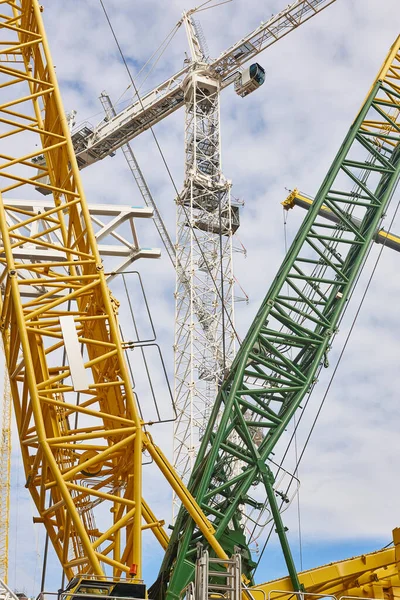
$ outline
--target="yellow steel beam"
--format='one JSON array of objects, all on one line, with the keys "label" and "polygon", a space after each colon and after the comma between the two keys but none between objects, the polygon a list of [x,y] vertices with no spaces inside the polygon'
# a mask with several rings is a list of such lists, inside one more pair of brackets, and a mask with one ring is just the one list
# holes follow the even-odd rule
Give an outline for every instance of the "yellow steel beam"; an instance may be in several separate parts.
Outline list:
[{"label": "yellow steel beam", "polygon": [[[295,188],[282,203],[283,207],[288,210],[298,206],[307,210],[312,206],[313,199],[302,193],[296,188]],[[377,231],[374,237],[374,241],[400,252],[400,237],[390,232],[387,232],[383,229]],[[337,221],[333,212],[329,207],[322,205],[319,212],[320,215],[328,220],[335,222]]]},{"label": "yellow steel beam", "polygon": [[[162,524],[142,497],[142,452],[147,449],[172,489],[177,493],[198,527],[221,558],[227,557],[213,535],[212,527],[169,463],[154,444],[141,421],[127,368],[113,300],[107,285],[80,177],[41,16],[41,8],[37,0],[1,0],[0,28],[7,31],[7,47],[0,46],[0,232],[0,280],[1,284],[0,322],[27,485],[39,514],[36,520],[44,524],[68,578],[78,573],[91,573],[96,575],[129,573],[132,564],[137,565],[137,577],[142,577],[142,535],[152,531],[164,549],[169,541]],[[17,188],[33,193],[38,179],[45,175],[50,179],[45,187],[52,193],[54,206],[41,214],[14,208],[7,203],[7,193]],[[58,252],[60,261],[38,260],[34,263],[15,260],[16,250],[33,239],[26,233],[35,225],[35,244]],[[67,317],[69,330],[82,350],[64,360],[65,332],[62,325]],[[87,378],[87,383],[78,385],[73,376],[75,362]],[[38,173],[32,160],[37,154],[41,147],[46,161]]]},{"label": "yellow steel beam", "polygon": [[[368,597],[371,592],[370,584],[383,580],[390,580],[397,585],[399,574],[395,559],[395,548],[391,547],[383,550],[336,562],[299,573],[299,579],[309,594],[335,595],[337,599],[343,595]],[[289,577],[285,577],[256,586],[252,592],[255,600],[265,600],[266,596],[272,600],[286,600],[290,598],[294,600],[293,591]]]}]

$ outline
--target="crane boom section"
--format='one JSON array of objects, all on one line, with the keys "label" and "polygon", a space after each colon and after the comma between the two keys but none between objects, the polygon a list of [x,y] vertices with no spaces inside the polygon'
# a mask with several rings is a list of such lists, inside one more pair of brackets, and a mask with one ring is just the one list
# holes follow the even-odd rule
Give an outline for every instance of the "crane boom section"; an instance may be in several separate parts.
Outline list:
[{"label": "crane boom section", "polygon": [[[120,147],[176,110],[184,105],[184,93],[187,77],[193,69],[195,63],[191,63],[166,81],[130,105],[106,123],[102,122],[95,128],[85,125],[74,133],[73,140],[79,168],[83,168],[111,154]],[[320,12],[336,0],[296,0],[284,10],[272,17],[209,64],[204,63],[204,69],[211,77],[219,79],[222,89],[233,83],[240,67],[249,60]]]},{"label": "crane boom section", "polygon": [[289,33],[333,3],[336,0],[300,0],[288,5],[287,7],[277,14],[272,16],[267,22],[262,22],[258,28],[253,31],[230,48],[222,53],[216,60],[211,62],[210,67],[217,74],[222,78],[222,87],[224,88],[231,83],[230,75],[235,72],[248,61],[256,56],[265,49]]},{"label": "crane boom section", "polygon": [[[244,570],[250,580],[254,566],[248,549],[253,536],[246,537],[243,532],[247,514],[255,522],[266,521],[266,504],[276,526],[294,589],[300,588],[279,512],[274,487],[274,466],[269,460],[276,445],[303,399],[311,392],[326,358],[357,278],[400,176],[400,36],[394,45],[381,73],[352,125],[269,290],[219,392],[190,478],[189,489],[214,525],[215,535],[229,554],[236,546],[242,547]],[[168,597],[175,598],[192,576],[196,544],[204,540],[183,508],[178,516],[158,579],[151,591],[154,597],[167,588]],[[318,214],[323,204],[338,217],[338,223],[328,222]],[[239,470],[234,467],[239,459],[243,467]]]},{"label": "crane boom section", "polygon": [[[116,578],[133,570],[140,579],[142,530],[150,530],[164,548],[168,540],[161,522],[142,498],[142,451],[147,450],[172,489],[180,498],[218,555],[227,556],[213,537],[213,528],[142,425],[127,369],[117,321],[117,303],[107,287],[105,275],[82,186],[79,172],[41,17],[41,8],[37,0],[8,0],[1,3],[0,28],[8,34],[0,49],[0,74],[2,93],[0,108],[1,145],[0,180],[0,279],[1,283],[0,322],[26,478],[26,482],[39,514],[36,521],[44,524],[65,572],[69,578],[78,573],[103,576],[107,567]],[[53,202],[38,212],[6,200],[15,189],[34,195],[36,185],[44,176],[50,183],[41,183],[52,195]],[[37,246],[49,251],[34,259],[22,259],[20,250],[33,241]],[[46,162],[33,160],[43,154]]]}]

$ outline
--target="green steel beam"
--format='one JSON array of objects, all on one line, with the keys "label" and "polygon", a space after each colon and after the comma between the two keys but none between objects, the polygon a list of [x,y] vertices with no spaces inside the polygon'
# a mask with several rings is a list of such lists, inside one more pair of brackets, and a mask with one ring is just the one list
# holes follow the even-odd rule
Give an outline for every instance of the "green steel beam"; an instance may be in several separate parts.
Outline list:
[{"label": "green steel beam", "polygon": [[[244,574],[251,582],[254,566],[243,528],[243,516],[262,506],[261,490],[273,516],[294,590],[299,590],[300,586],[273,489],[273,474],[267,462],[282,434],[306,395],[313,389],[320,368],[324,365],[340,320],[373,239],[400,177],[400,67],[396,77],[382,75],[375,83],[348,133],[271,286],[219,392],[190,478],[189,489],[215,528],[215,536],[229,555],[237,545],[242,549]],[[181,591],[193,579],[197,542],[206,543],[185,510],[180,509],[158,578],[150,590],[150,597],[178,599]],[[319,214],[323,204],[335,214],[338,222],[328,222]],[[397,50],[393,50],[389,58],[400,66],[400,37]]]}]

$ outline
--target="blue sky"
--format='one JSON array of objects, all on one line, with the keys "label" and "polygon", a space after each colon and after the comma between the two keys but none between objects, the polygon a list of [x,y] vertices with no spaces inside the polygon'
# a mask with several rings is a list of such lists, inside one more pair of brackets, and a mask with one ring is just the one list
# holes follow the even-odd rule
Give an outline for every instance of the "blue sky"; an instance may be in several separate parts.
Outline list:
[{"label": "blue sky", "polygon": [[[233,196],[245,201],[239,235],[248,255],[235,254],[235,274],[251,300],[236,306],[236,326],[243,337],[283,257],[284,245],[282,206],[289,187],[314,195],[397,33],[398,0],[372,1],[337,0],[330,8],[262,54],[258,60],[267,70],[266,84],[256,93],[242,100],[227,88],[221,99],[222,153],[225,176],[233,180]],[[399,524],[396,468],[400,445],[397,433],[399,420],[398,315],[398,255],[386,248],[300,470],[300,502],[304,568],[380,548],[390,541],[391,529]],[[44,19],[66,109],[77,109],[77,122],[97,123],[102,116],[98,95],[105,88],[121,108],[133,95],[98,0],[44,1]],[[192,7],[187,1],[138,0],[104,0],[134,76],[180,18],[182,9]],[[44,535],[39,525],[32,526],[34,510],[25,489],[17,448],[14,442],[13,462],[10,584],[31,594],[38,593]],[[238,0],[199,15],[213,57],[286,5],[284,1]],[[144,261],[136,265],[142,274],[162,350],[170,373],[172,368],[174,272],[166,255],[158,261]],[[143,204],[122,158],[119,153],[82,173],[88,202]],[[150,135],[145,132],[132,145],[170,231],[174,235],[174,192]],[[178,111],[156,127],[156,132],[179,189],[183,178],[183,111]],[[321,375],[304,428],[299,433],[299,448],[321,399],[358,304],[377,250],[374,249],[335,344],[330,367]],[[187,47],[184,32],[180,30],[144,87],[157,84],[181,68]],[[258,582],[285,574],[275,540],[264,557],[257,575]],[[155,489],[155,475],[149,470],[147,485],[150,498],[168,521],[170,501],[167,488]],[[294,503],[285,514],[295,558],[299,559],[297,507]],[[151,584],[161,556],[150,541],[145,547],[145,574]],[[154,229],[150,223],[137,223],[142,246],[161,246]],[[54,556],[50,556],[47,589],[57,589],[61,571]],[[172,429],[163,425],[153,435],[170,456]],[[289,212],[287,232],[290,242],[304,217],[300,209]],[[400,233],[400,218],[392,228]]]}]

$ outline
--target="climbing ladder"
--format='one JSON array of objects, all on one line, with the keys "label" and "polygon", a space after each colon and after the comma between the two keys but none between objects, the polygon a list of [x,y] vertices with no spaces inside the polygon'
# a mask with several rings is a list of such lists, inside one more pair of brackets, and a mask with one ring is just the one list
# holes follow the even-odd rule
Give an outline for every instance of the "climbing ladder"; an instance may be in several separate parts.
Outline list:
[{"label": "climbing ladder", "polygon": [[241,571],[241,556],[239,552],[235,552],[229,560],[223,560],[216,558],[210,558],[208,551],[203,549],[199,544],[196,566],[194,596],[195,600],[214,600],[220,598],[227,600],[241,600],[242,594]]}]

